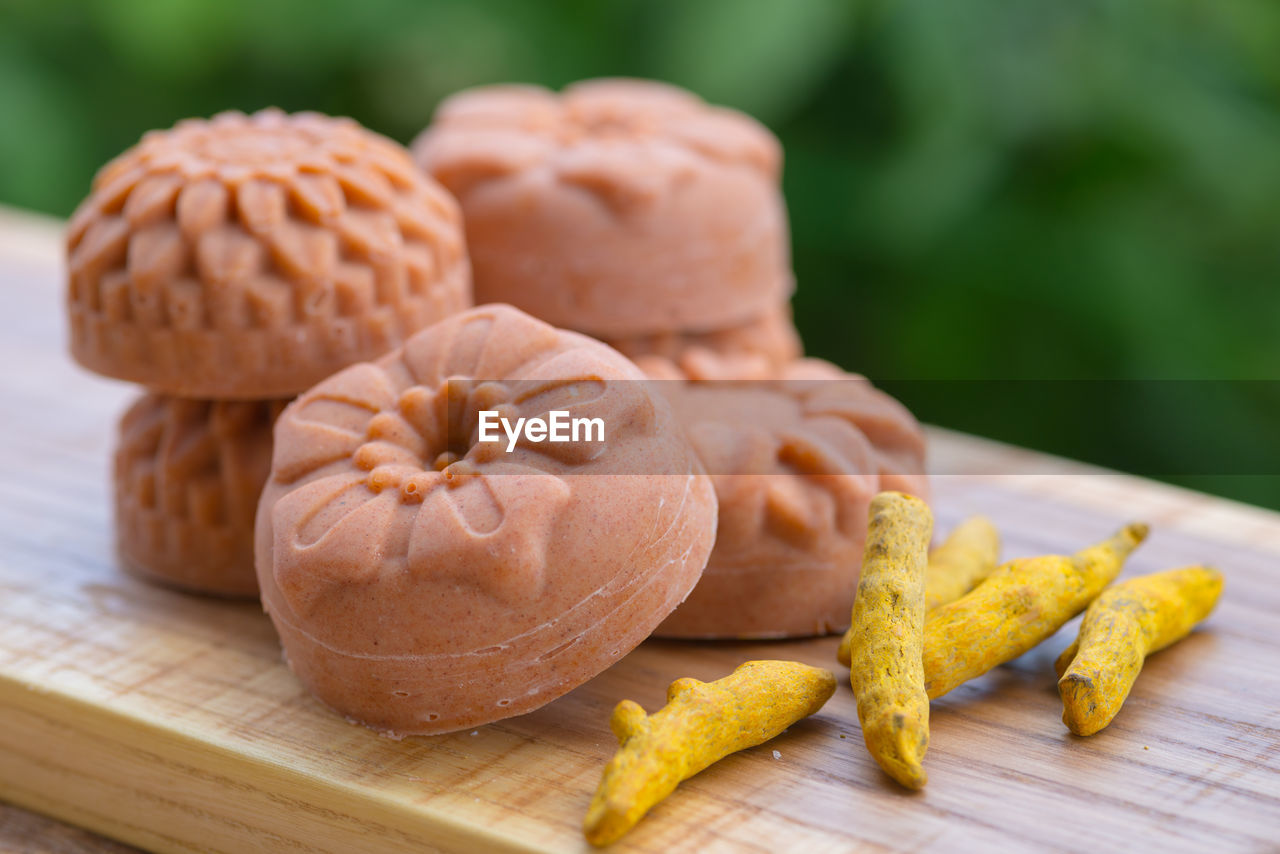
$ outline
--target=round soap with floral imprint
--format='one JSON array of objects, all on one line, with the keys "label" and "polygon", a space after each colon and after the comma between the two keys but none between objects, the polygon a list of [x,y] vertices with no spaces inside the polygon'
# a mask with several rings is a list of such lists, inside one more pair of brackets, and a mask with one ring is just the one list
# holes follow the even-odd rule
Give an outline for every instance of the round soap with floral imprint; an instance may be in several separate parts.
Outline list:
[{"label": "round soap with floral imprint", "polygon": [[115,529],[118,554],[124,569],[145,579],[193,592],[229,596],[256,597],[258,592],[253,555],[253,528],[258,499],[271,467],[273,423],[288,401],[214,401],[189,399],[151,393],[138,398],[122,417],[114,460]]},{"label": "round soap with floral imprint", "polygon": [[232,113],[181,122],[170,130],[152,132],[97,173],[92,191],[71,219],[67,234],[70,335],[73,356],[89,370],[186,397],[234,399],[291,397],[344,366],[383,355],[415,331],[471,304],[470,273],[457,203],[434,181],[420,172],[402,147],[345,119],[267,110],[251,115]]},{"label": "round soap with floral imprint", "polygon": [[703,333],[672,332],[618,339],[602,339],[644,368],[658,365],[663,359],[676,369],[676,374],[692,378],[706,379],[727,373],[736,378],[772,376],[802,356],[802,344],[793,323],[790,305],[783,305],[740,325]]},{"label": "round soap with floral imprint", "polygon": [[[715,537],[715,492],[662,397],[632,363],[599,341],[552,327],[508,306],[489,304],[461,313],[423,331],[377,363],[352,366],[304,393],[279,418],[272,472],[259,507],[256,537],[257,568],[263,596],[293,671],[320,700],[351,719],[388,734],[429,734],[469,727],[536,709],[599,673],[642,641],[685,598],[700,576]],[[483,419],[544,419],[558,410],[573,419],[598,419],[604,430],[578,441],[554,442],[525,431],[516,442],[484,440]]]},{"label": "round soap with floral imprint", "polygon": [[[689,638],[766,638],[822,635],[844,630],[849,623],[862,558],[870,501],[878,491],[896,490],[928,498],[928,482],[924,470],[925,439],[908,409],[863,378],[817,359],[803,359],[768,378],[734,379],[732,361],[701,379],[658,381],[715,485],[719,508],[717,542],[700,582],[688,599],[654,632],[657,636]],[[645,362],[655,378],[679,375],[671,365],[662,370]]]},{"label": "round soap with floral imprint", "polygon": [[742,112],[708,105],[693,94],[668,84],[642,80],[604,79],[574,83],[559,94],[534,86],[491,86],[465,91],[446,100],[412,148],[420,164],[460,199],[474,270],[477,302],[507,302],[553,324],[604,338],[623,338],[673,332],[699,333],[746,324],[785,303],[793,289],[786,210],[780,187],[781,147],[769,131]]}]

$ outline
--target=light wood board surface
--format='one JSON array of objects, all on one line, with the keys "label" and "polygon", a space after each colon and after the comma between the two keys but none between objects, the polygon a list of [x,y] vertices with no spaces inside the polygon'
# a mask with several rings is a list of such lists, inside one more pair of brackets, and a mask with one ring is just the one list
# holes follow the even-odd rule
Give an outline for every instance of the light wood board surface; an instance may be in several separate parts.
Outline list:
[{"label": "light wood board surface", "polygon": [[748,658],[789,658],[832,667],[841,678],[838,693],[821,712],[767,745],[732,756],[685,783],[614,850],[634,852],[925,850],[1266,851],[1280,846],[1280,515],[940,431],[931,434],[939,530],[976,511],[991,515],[1005,535],[1007,556],[1074,549],[1135,518],[1153,522],[1154,536],[1135,554],[1126,575],[1208,561],[1227,573],[1219,610],[1191,638],[1151,658],[1116,723],[1097,737],[1077,739],[1063,728],[1051,663],[1075,624],[1042,647],[933,703],[928,789],[907,795],[884,777],[865,752],[845,675],[834,661],[836,638],[781,643],[646,643],[603,675],[533,714],[457,734],[393,742],[346,723],[311,700],[282,664],[272,628],[258,606],[206,600],[148,586],[122,575],[114,566],[109,506],[108,460],[117,417],[134,390],[81,372],[65,355],[58,244],[54,225],[0,214],[0,352],[5,413],[0,426],[0,798],[19,807],[0,810],[0,844],[42,835],[49,844],[18,850],[95,851],[95,840],[23,812],[31,809],[153,851],[571,851],[583,849],[579,822],[614,744],[607,723],[612,705],[625,696],[654,711],[676,677],[717,678]]}]

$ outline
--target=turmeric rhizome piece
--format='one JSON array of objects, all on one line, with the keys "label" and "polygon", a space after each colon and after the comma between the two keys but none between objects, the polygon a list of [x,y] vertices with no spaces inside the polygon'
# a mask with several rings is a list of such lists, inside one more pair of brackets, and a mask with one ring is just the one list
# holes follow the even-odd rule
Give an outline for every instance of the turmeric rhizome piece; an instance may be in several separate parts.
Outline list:
[{"label": "turmeric rhizome piece", "polygon": [[881,492],[871,502],[864,558],[851,618],[850,641],[850,677],[866,747],[881,768],[903,786],[914,790],[923,787],[928,779],[921,764],[929,741],[929,702],[925,689],[922,648],[925,613],[925,575],[933,522],[928,506],[918,498],[895,492]]},{"label": "turmeric rhizome piece", "polygon": [[1091,735],[1106,727],[1119,711],[1142,667],[1146,656],[1182,639],[1215,608],[1223,586],[1222,573],[1208,567],[1192,566],[1134,578],[1102,592],[1085,611],[1077,640],[1060,655],[1055,666],[1060,678],[1058,685],[1064,708],[1063,721],[1074,734],[1082,736]]},{"label": "turmeric rhizome piece", "polygon": [[[982,516],[973,516],[961,522],[929,556],[925,584],[926,594],[925,605],[927,613],[962,596],[987,577],[997,567],[1000,549],[1000,536],[990,520]],[[849,665],[850,632],[846,631],[838,647],[837,659],[844,667]]]},{"label": "turmeric rhizome piece", "polygon": [[650,808],[672,793],[679,783],[731,753],[763,743],[784,731],[788,726],[818,711],[835,692],[835,678],[828,670],[790,661],[750,661],[739,666],[730,676],[708,683],[689,678],[678,679],[668,687],[668,704],[650,716],[634,701],[622,700],[611,715],[611,727],[621,746],[607,765],[584,820],[584,834],[591,844],[601,846],[615,842],[636,824]]},{"label": "turmeric rhizome piece", "polygon": [[930,698],[940,697],[952,689],[1033,648],[1086,608],[1119,573],[1126,558],[1147,536],[1148,525],[1137,523],[1128,525],[1111,538],[1070,556],[1043,556],[1007,561],[967,595],[930,613],[925,625],[923,659],[926,687]]}]

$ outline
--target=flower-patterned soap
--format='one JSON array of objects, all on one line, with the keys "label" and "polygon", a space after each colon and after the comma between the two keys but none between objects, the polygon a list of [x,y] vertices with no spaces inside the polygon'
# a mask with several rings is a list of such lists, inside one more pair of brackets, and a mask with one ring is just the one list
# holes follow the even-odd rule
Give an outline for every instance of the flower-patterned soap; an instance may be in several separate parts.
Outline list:
[{"label": "flower-patterned soap", "polygon": [[[769,379],[732,379],[732,362],[700,379],[659,383],[715,485],[719,508],[717,541],[701,580],[689,598],[654,632],[657,636],[689,638],[767,638],[823,635],[847,629],[859,575],[870,501],[878,491],[897,490],[928,498],[928,482],[924,470],[925,439],[915,419],[901,404],[865,380],[818,359],[797,361]],[[674,376],[669,370],[651,372],[656,376]]]},{"label": "flower-patterned soap", "polygon": [[[469,727],[536,709],[597,674],[638,644],[693,588],[710,552],[715,528],[715,494],[662,397],[632,363],[602,343],[546,325],[507,305],[477,306],[426,329],[377,363],[352,366],[302,394],[279,419],[273,468],[257,514],[256,556],[262,595],[294,672],[319,699],[352,720],[390,734],[427,734]],[[485,412],[510,420],[540,418],[557,411],[602,422],[602,432],[576,442],[483,440]]]},{"label": "flower-patterned soap", "polygon": [[709,106],[689,92],[654,81],[603,79],[575,83],[559,94],[533,86],[494,86],[465,91],[446,100],[412,148],[419,162],[461,201],[474,271],[476,302],[507,302],[553,324],[604,338],[622,338],[679,332],[695,334],[749,323],[784,303],[793,288],[786,212],[779,184],[782,148],[764,127],[741,112]]},{"label": "flower-patterned soap", "polygon": [[134,402],[121,419],[114,461],[115,526],[118,555],[125,570],[146,579],[193,592],[230,596],[256,597],[258,591],[253,559],[253,528],[258,499],[270,469],[273,422],[288,401],[210,401],[147,393]]},{"label": "flower-patterned soap", "polygon": [[73,216],[68,229],[68,301],[72,355],[90,370],[189,398],[289,398],[342,367],[386,353],[415,331],[471,304],[470,275],[457,203],[438,184],[420,172],[402,147],[345,119],[267,110],[255,114],[225,113],[208,120],[184,120],[170,130],[152,132],[97,173],[92,191]]},{"label": "flower-patterned soap", "polygon": [[693,378],[710,378],[729,362],[738,379],[748,376],[770,377],[802,356],[802,344],[792,321],[790,306],[786,305],[772,310],[746,323],[720,330],[700,333],[671,332],[620,339],[603,339],[610,345],[643,367],[646,360],[656,365],[661,359],[669,362],[681,375]]}]

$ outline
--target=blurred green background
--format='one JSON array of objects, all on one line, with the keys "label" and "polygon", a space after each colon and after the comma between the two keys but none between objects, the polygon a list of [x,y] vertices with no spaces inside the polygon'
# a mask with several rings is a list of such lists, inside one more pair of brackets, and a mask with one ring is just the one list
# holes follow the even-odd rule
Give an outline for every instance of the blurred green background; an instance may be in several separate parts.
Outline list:
[{"label": "blurred green background", "polygon": [[970,396],[928,380],[1273,380],[1280,373],[1280,4],[1272,0],[898,0],[620,0],[616,1],[238,0],[0,0],[0,202],[66,216],[84,194],[95,169],[151,129],[186,116],[271,105],[346,114],[403,142],[421,130],[441,96],[464,86],[516,79],[556,86],[591,75],[636,75],[670,80],[763,119],[784,141],[797,277],[796,317],[809,351],[884,382],[929,421],[1154,475],[1280,508],[1280,466],[1275,462],[1280,406],[1275,382],[1159,384],[1182,403],[1143,409],[1143,384],[1122,384],[1099,396],[1096,383],[1057,383],[982,385]]}]

